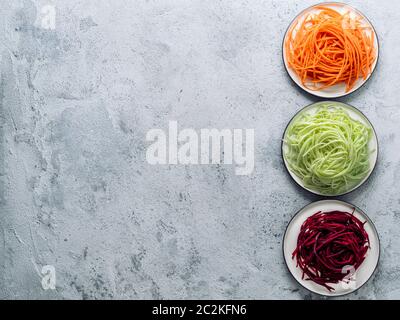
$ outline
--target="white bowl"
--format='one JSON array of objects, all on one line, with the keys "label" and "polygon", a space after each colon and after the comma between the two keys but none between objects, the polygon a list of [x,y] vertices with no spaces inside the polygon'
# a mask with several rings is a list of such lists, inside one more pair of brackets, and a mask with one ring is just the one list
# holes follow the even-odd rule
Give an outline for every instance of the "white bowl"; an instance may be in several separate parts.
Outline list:
[{"label": "white bowl", "polygon": [[[301,110],[293,117],[289,123],[286,128],[283,136],[282,147],[282,155],[285,166],[290,175],[296,183],[306,190],[315,194],[328,197],[344,195],[353,191],[362,185],[369,177],[373,171],[376,165],[378,156],[378,142],[376,133],[371,123],[363,113],[354,107],[340,102],[332,101],[321,101],[307,106]],[[350,189],[342,193],[338,194],[325,194],[321,193],[317,190],[312,189],[305,186],[301,178],[291,171],[287,162],[285,158],[285,154],[287,150],[287,146],[284,141],[286,137],[287,130],[292,123],[301,115],[306,112],[311,114],[316,112],[320,106],[327,103],[332,104],[343,108],[349,113],[350,117],[361,122],[372,129],[372,136],[369,143],[370,157],[370,171],[366,177],[356,185]]]},{"label": "white bowl", "polygon": [[346,4],[340,3],[330,2],[328,3],[323,3],[312,6],[304,10],[293,20],[288,29],[289,30],[295,22],[304,18],[306,13],[315,12],[319,11],[316,7],[320,5],[334,9],[341,13],[349,10],[362,18],[364,23],[370,27],[374,35],[374,45],[376,49],[376,58],[372,66],[370,73],[366,79],[360,78],[357,80],[354,86],[350,91],[346,92],[346,85],[343,83],[337,84],[328,88],[322,89],[317,91],[309,89],[303,85],[299,77],[293,69],[289,67],[287,62],[285,45],[288,33],[288,31],[286,31],[283,43],[283,59],[286,70],[293,81],[301,88],[307,92],[315,96],[332,99],[342,97],[352,93],[360,88],[370,78],[376,67],[379,55],[379,45],[376,32],[373,26],[367,18],[358,10]]},{"label": "white bowl", "polygon": [[[299,283],[301,285],[310,291],[317,294],[327,296],[341,296],[355,291],[365,284],[371,277],[377,267],[380,255],[380,246],[378,234],[374,225],[367,215],[358,208],[346,202],[335,200],[323,200],[309,204],[298,212],[289,223],[286,230],[283,241],[283,251],[285,262],[290,272]],[[334,288],[334,291],[330,291],[324,287],[310,280],[302,279],[302,270],[296,266],[296,259],[292,259],[292,252],[296,249],[298,236],[302,225],[306,219],[319,211],[326,212],[334,211],[335,210],[349,212],[354,212],[354,215],[362,222],[366,221],[364,227],[369,236],[370,246],[365,259],[358,269],[354,273],[349,283],[342,281],[336,284],[328,284]]]}]

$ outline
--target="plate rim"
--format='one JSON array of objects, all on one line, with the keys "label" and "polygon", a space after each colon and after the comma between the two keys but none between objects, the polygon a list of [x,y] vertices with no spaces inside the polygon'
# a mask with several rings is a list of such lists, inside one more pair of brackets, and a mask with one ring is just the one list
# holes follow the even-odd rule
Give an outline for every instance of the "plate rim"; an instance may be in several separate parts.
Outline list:
[{"label": "plate rim", "polygon": [[[378,136],[376,131],[372,123],[366,115],[359,109],[347,103],[339,101],[331,100],[320,100],[322,101],[313,102],[307,105],[296,112],[291,118],[288,122],[283,132],[281,140],[281,155],[282,161],[287,172],[291,179],[300,187],[304,190],[320,197],[331,198],[338,197],[347,195],[355,191],[365,184],[370,178],[377,166],[379,159],[379,153],[380,149]],[[292,122],[300,113],[306,109],[311,107],[317,104],[321,104],[324,103],[337,103],[342,104],[348,107],[352,108],[361,114],[370,125],[377,142],[376,147],[376,160],[372,168],[363,182],[356,186],[352,189],[348,191],[339,194],[333,195],[327,195],[319,193],[318,192],[308,188],[298,182],[293,176],[291,172],[286,163],[284,155],[284,140],[287,130],[289,126]]]},{"label": "plate rim", "polygon": [[[299,12],[291,21],[285,31],[282,42],[282,47],[281,51],[282,53],[282,62],[287,75],[294,84],[306,93],[318,98],[329,99],[331,100],[345,97],[349,95],[353,94],[363,87],[372,77],[374,73],[378,66],[380,58],[380,43],[378,35],[376,29],[368,17],[364,13],[353,6],[346,3],[334,1],[328,2],[319,2],[304,9]],[[376,40],[377,44],[377,53],[376,62],[371,72],[366,80],[357,88],[352,91],[345,93],[332,96],[333,97],[328,97],[324,95],[318,94],[319,91],[309,91],[301,85],[297,83],[289,72],[287,65],[285,61],[285,42],[287,34],[289,29],[297,18],[299,17],[305,12],[310,9],[320,5],[345,5],[356,11],[358,13],[370,24],[375,35]]]},{"label": "plate rim", "polygon": [[[336,199],[323,199],[308,203],[297,211],[291,218],[287,224],[283,235],[282,244],[282,252],[283,258],[286,268],[288,272],[297,283],[303,288],[312,293],[322,297],[327,297],[331,298],[336,297],[342,297],[356,292],[366,285],[376,273],[381,260],[381,242],[379,234],[377,229],[374,223],[370,217],[361,209],[357,206],[350,202],[342,200]],[[285,243],[286,235],[288,231],[290,225],[295,218],[305,209],[309,206],[319,203],[326,202],[328,201],[334,201],[342,203],[350,206],[355,208],[359,212],[366,217],[367,221],[369,222],[377,237],[378,243],[378,254],[377,261],[371,274],[363,284],[357,288],[351,291],[339,294],[331,294],[327,293],[325,294],[318,292],[312,290],[303,285],[294,275],[289,268],[289,266],[285,256]]]}]

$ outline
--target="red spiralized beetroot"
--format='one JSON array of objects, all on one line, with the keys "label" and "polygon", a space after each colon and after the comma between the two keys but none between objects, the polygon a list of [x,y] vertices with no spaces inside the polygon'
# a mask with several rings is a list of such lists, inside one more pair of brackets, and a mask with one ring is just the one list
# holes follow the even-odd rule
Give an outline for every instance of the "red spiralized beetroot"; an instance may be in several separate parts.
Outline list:
[{"label": "red spiralized beetroot", "polygon": [[328,284],[335,284],[343,280],[348,273],[348,267],[352,266],[356,271],[362,263],[370,246],[369,237],[364,228],[365,222],[363,223],[351,213],[339,211],[323,212],[320,211],[306,219],[301,228],[297,243],[297,247],[291,257],[297,259],[297,265],[303,272],[302,278],[309,277],[305,280],[310,280],[326,288],[331,292],[335,289]]}]

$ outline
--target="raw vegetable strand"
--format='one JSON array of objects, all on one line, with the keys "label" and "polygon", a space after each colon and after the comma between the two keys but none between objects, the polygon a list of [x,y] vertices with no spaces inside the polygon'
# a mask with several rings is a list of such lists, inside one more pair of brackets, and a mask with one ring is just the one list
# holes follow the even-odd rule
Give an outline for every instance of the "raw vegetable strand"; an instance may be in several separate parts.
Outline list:
[{"label": "raw vegetable strand", "polygon": [[332,103],[326,103],[321,105],[314,114],[305,112],[294,119],[287,129],[284,141],[286,148],[284,152],[284,156],[290,170],[302,180],[305,187],[326,195],[336,195],[346,192],[362,181],[370,173],[369,148],[369,142],[372,135],[372,129],[359,121],[352,119],[344,109]]},{"label": "raw vegetable strand", "polygon": [[312,12],[308,12],[305,17],[298,20],[289,28],[285,43],[285,53],[288,64],[297,74],[305,87],[311,90],[319,90],[327,88],[339,83],[345,83],[347,92],[352,89],[359,78],[367,79],[372,70],[372,66],[376,59],[376,50],[374,46],[374,33],[371,27],[364,22],[362,16],[351,14],[349,10],[344,15],[333,9],[321,5],[312,8]]},{"label": "raw vegetable strand", "polygon": [[335,284],[343,280],[347,274],[346,270],[350,266],[357,270],[364,260],[370,246],[369,241],[369,237],[364,227],[365,222],[363,223],[351,213],[338,211],[324,212],[319,211],[308,218],[301,227],[297,242],[297,246],[292,255],[293,259],[296,258],[297,265],[303,272],[302,278],[313,281],[331,291],[335,289],[328,284]]}]

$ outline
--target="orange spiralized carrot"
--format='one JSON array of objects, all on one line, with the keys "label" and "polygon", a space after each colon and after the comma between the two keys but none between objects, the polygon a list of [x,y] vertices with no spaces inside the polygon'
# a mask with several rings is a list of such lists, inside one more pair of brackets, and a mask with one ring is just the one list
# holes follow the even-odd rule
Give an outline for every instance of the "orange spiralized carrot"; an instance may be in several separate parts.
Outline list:
[{"label": "orange spiralized carrot", "polygon": [[346,86],[346,93],[352,89],[359,78],[367,79],[372,71],[372,67],[376,59],[376,49],[374,43],[374,32],[371,26],[357,13],[347,11],[342,13],[323,5],[314,7],[292,24],[287,33],[285,44],[285,52],[286,60],[290,68],[294,70],[299,77],[304,87],[314,91],[321,90],[343,82]]}]

